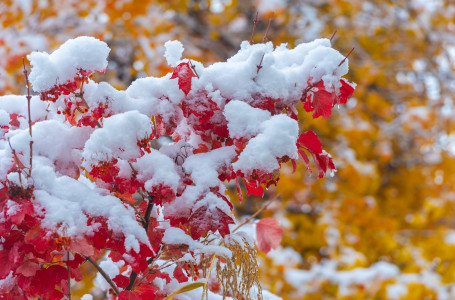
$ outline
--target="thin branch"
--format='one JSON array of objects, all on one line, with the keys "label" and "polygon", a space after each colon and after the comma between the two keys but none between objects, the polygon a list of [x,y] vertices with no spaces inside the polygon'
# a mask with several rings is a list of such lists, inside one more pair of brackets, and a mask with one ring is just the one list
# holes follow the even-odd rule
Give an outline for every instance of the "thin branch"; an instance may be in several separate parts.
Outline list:
[{"label": "thin branch", "polygon": [[191,60],[189,60],[189,64],[192,70],[199,80],[199,76],[196,70],[194,65],[192,64]]},{"label": "thin branch", "polygon": [[119,293],[119,291],[117,287],[110,277],[106,274],[104,270],[89,256],[84,256],[86,260],[90,262],[98,271],[108,283],[111,286],[117,296]]},{"label": "thin branch", "polygon": [[256,24],[257,24],[259,20],[258,19],[258,13],[257,11],[255,19],[253,21],[254,24],[252,33],[249,43],[251,45],[253,45],[254,42],[253,41],[254,36],[255,32]]},{"label": "thin branch", "polygon": [[19,180],[21,187],[22,188],[23,188],[22,179],[22,170],[20,166],[23,165],[20,161],[15,150],[14,148],[13,150],[9,137],[7,140],[11,150],[15,159],[16,164],[19,170]]},{"label": "thin branch", "polygon": [[31,110],[31,100],[32,96],[30,94],[30,86],[28,78],[28,72],[25,66],[25,60],[23,57],[23,74],[24,72],[27,88],[27,94],[26,98],[28,102],[28,114],[29,132],[31,139],[29,144],[30,150],[30,167],[29,172],[27,176],[30,177],[31,175],[32,170],[33,154],[33,146],[32,131]]},{"label": "thin branch", "polygon": [[[146,232],[148,231],[148,230],[150,219],[151,212],[153,207],[154,197],[155,196],[148,195],[149,200],[144,217],[145,221],[143,224],[143,226]],[[138,274],[134,271],[132,271],[130,275],[130,280],[128,286],[124,289],[127,290],[132,290],[134,286],[136,280],[138,276]]]},{"label": "thin branch", "polygon": [[262,42],[265,43],[266,43],[268,39],[267,38],[268,33],[271,26],[271,22],[273,18],[274,14],[272,12],[272,15],[269,20],[267,28],[265,34],[264,34]]},{"label": "thin branch", "polygon": [[257,211],[251,216],[246,220],[237,226],[232,232],[234,232],[236,231],[243,226],[248,223],[261,213],[270,206],[271,203],[278,199],[278,196],[277,196],[273,198],[269,201],[269,202]]},{"label": "thin branch", "polygon": [[337,32],[337,30],[335,30],[330,39],[330,43],[335,36]]},{"label": "thin branch", "polygon": [[339,64],[338,67],[342,65],[350,55],[353,51],[354,49],[353,47],[350,51],[345,57]]},{"label": "thin branch", "polygon": [[[71,300],[71,273],[70,268],[67,264],[68,276],[68,299]],[[67,253],[67,261],[69,261],[69,250]]]}]

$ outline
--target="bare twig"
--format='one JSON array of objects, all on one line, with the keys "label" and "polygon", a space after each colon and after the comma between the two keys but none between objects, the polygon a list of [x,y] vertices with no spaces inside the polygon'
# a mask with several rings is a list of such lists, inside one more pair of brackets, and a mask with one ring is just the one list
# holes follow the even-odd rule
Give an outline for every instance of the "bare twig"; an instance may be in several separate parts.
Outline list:
[{"label": "bare twig", "polygon": [[330,39],[331,42],[332,40],[335,36],[337,32],[337,30],[335,30]]},{"label": "bare twig", "polygon": [[271,22],[273,18],[274,14],[272,12],[272,15],[269,20],[267,28],[265,34],[264,34],[262,42],[265,43],[266,43],[268,39],[267,38],[268,33],[271,25]]},{"label": "bare twig", "polygon": [[354,49],[353,47],[350,51],[345,57],[339,64],[338,67],[342,65],[350,55],[353,51]]},{"label": "bare twig", "polygon": [[18,166],[19,172],[19,180],[21,187],[23,187],[22,180],[22,170],[20,166],[23,165],[20,161],[15,150],[14,148],[13,150],[9,137],[7,140],[11,150],[15,159],[16,165]]},{"label": "bare twig", "polygon": [[104,270],[89,256],[84,256],[86,260],[90,262],[98,271],[108,283],[111,286],[117,296],[119,293],[119,291],[117,287],[110,277],[106,274]]},{"label": "bare twig", "polygon": [[[153,206],[154,198],[154,196],[148,195],[149,200],[144,217],[144,223],[142,224],[146,232],[148,231],[148,229],[150,221],[150,217]],[[138,274],[134,271],[132,271],[130,275],[130,280],[128,286],[124,289],[127,290],[132,290],[134,286],[136,280],[138,276]]]},{"label": "bare twig", "polygon": [[247,224],[266,209],[270,206],[271,203],[278,199],[278,196],[275,197],[270,200],[270,201],[257,211],[251,216],[243,222],[236,227],[232,232],[234,232],[238,230],[240,228],[246,224]]},{"label": "bare twig", "polygon": [[[71,273],[70,268],[67,264],[68,276],[68,299],[71,300]],[[69,261],[69,251],[67,251],[67,261]]]},{"label": "bare twig", "polygon": [[257,24],[259,20],[258,19],[258,13],[257,11],[255,19],[253,21],[254,24],[252,33],[251,38],[249,42],[250,45],[253,45],[254,42],[253,41],[255,32],[256,24]]},{"label": "bare twig", "polygon": [[192,70],[199,80],[199,76],[196,70],[194,65],[192,64],[191,60],[189,60],[189,64]]},{"label": "bare twig", "polygon": [[258,73],[263,66],[262,65],[263,59],[265,54],[263,54],[261,58],[261,60],[259,64],[257,66],[257,75]]},{"label": "bare twig", "polygon": [[29,132],[31,139],[29,144],[30,150],[30,167],[29,172],[27,176],[30,177],[31,175],[32,170],[33,154],[33,146],[32,131],[31,110],[31,100],[32,96],[30,94],[30,86],[28,78],[28,72],[25,66],[25,60],[23,57],[23,72],[25,76],[27,88],[27,94],[26,98],[28,102],[28,114]]}]

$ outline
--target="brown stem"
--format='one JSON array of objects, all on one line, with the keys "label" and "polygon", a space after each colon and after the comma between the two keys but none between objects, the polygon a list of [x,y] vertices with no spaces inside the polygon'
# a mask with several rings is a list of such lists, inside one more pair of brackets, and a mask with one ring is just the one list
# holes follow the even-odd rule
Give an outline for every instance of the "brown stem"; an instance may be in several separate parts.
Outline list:
[{"label": "brown stem", "polygon": [[190,59],[189,62],[190,66],[194,73],[197,77],[199,80],[199,76],[196,70],[194,65],[192,63]]},{"label": "brown stem", "polygon": [[263,66],[262,65],[263,59],[265,54],[263,54],[261,58],[261,60],[259,64],[258,66],[257,64],[257,75],[259,71]]},{"label": "brown stem", "polygon": [[[68,276],[68,299],[71,300],[71,275],[70,268],[67,264]],[[67,261],[69,261],[69,250],[67,253]]]},{"label": "brown stem", "polygon": [[248,223],[262,212],[273,202],[279,197],[277,196],[273,198],[269,201],[269,202],[257,211],[251,216],[246,220],[237,226],[232,232],[234,232],[243,226]]},{"label": "brown stem", "polygon": [[335,30],[330,39],[331,42],[332,40],[335,36],[337,32],[337,30]]},{"label": "brown stem", "polygon": [[25,76],[27,88],[27,94],[26,98],[28,102],[28,114],[29,132],[31,139],[29,144],[30,150],[30,167],[28,175],[29,178],[31,175],[32,170],[33,154],[33,149],[32,130],[31,111],[31,100],[32,96],[30,94],[30,86],[28,78],[28,72],[25,66],[25,60],[23,57],[23,71]]},{"label": "brown stem", "polygon": [[254,24],[252,33],[251,38],[249,42],[250,45],[253,45],[253,40],[255,31],[256,25],[258,22],[258,13],[257,11],[255,19],[253,21]]},{"label": "brown stem", "polygon": [[23,188],[22,179],[22,170],[20,166],[22,164],[17,156],[17,155],[16,151],[12,148],[9,137],[7,140],[12,152],[15,159],[16,165],[18,166],[19,172],[19,181],[22,188]]},{"label": "brown stem", "polygon": [[[153,207],[154,197],[149,195],[149,200],[144,217],[144,221],[146,221],[142,224],[147,233],[148,230],[150,219],[151,212]],[[127,290],[132,290],[134,286],[134,284],[138,276],[138,274],[134,271],[132,271],[130,275],[130,280],[128,286],[124,289]]]},{"label": "brown stem", "polygon": [[345,57],[339,64],[338,67],[342,65],[350,55],[353,51],[354,49],[353,47],[350,51]]},{"label": "brown stem", "polygon": [[104,270],[89,256],[84,256],[86,260],[90,262],[98,271],[108,283],[111,286],[117,296],[119,293],[119,291],[117,287],[110,277],[106,274]]},{"label": "brown stem", "polygon": [[272,12],[272,15],[269,20],[267,28],[262,41],[264,43],[266,43],[268,39],[267,38],[268,33],[270,28],[272,19],[273,19],[274,14]]}]

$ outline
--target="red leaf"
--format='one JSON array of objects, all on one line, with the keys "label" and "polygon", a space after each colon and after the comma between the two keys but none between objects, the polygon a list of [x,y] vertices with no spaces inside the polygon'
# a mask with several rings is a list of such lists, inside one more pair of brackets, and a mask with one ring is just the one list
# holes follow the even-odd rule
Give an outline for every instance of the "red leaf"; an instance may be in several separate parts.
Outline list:
[{"label": "red leaf", "polygon": [[123,275],[119,274],[120,275],[115,276],[112,280],[116,283],[119,288],[125,288],[129,283],[129,278]]},{"label": "red leaf", "polygon": [[292,164],[293,168],[293,173],[295,173],[297,167],[296,162],[296,160],[295,159],[291,159]]},{"label": "red leaf", "polygon": [[18,269],[17,267],[16,273],[22,274],[22,275],[27,277],[34,276],[36,272],[37,271],[41,268],[40,267],[38,263],[30,261],[25,261]]},{"label": "red leaf", "polygon": [[248,197],[249,195],[260,196],[262,197],[264,194],[264,190],[262,186],[255,180],[248,182],[246,182],[247,193]]},{"label": "red leaf", "polygon": [[81,255],[77,253],[75,255],[74,253],[74,258],[75,259],[66,261],[66,265],[72,268],[76,268],[85,261],[85,258]]},{"label": "red leaf", "polygon": [[13,263],[14,262],[9,259],[8,251],[2,250],[4,251],[0,250],[0,263],[1,261],[0,268],[0,280],[1,280],[8,276],[12,269],[14,265]]},{"label": "red leaf", "polygon": [[202,206],[195,211],[191,216],[189,221],[191,228],[191,235],[194,240],[198,239],[209,231],[215,232],[218,230],[223,237],[230,232],[228,224],[234,224],[232,217],[228,215],[221,210],[217,207],[213,208],[212,207]]},{"label": "red leaf", "polygon": [[318,154],[322,152],[322,145],[316,134],[312,131],[311,130],[305,132],[301,134],[300,135],[297,141],[297,146],[300,147],[304,147],[313,153]]},{"label": "red leaf", "polygon": [[21,208],[16,207],[11,215],[7,215],[13,224],[19,225],[23,221],[25,216],[28,215],[33,215],[34,209],[32,204],[29,200],[23,201],[25,202],[14,204],[16,205],[20,207]]},{"label": "red leaf", "polygon": [[276,219],[272,218],[264,218],[259,221],[256,225],[257,246],[260,251],[267,253],[272,249],[274,249],[278,247],[282,239],[283,230]]},{"label": "red leaf", "polygon": [[183,91],[185,95],[186,96],[187,96],[191,89],[192,79],[192,77],[196,77],[196,76],[193,72],[188,62],[184,63],[180,63],[174,70],[172,75],[170,79],[173,79],[178,78],[178,81],[179,89]]},{"label": "red leaf", "polygon": [[92,245],[84,238],[83,238],[81,239],[80,239],[72,241],[69,249],[74,252],[77,252],[82,254],[86,256],[90,256],[94,254],[94,250]]},{"label": "red leaf", "polygon": [[23,116],[16,113],[12,113],[11,115],[10,113],[10,120],[9,124],[14,127],[19,127],[20,125],[20,121],[17,119],[20,117],[24,118],[23,117]]},{"label": "red leaf", "polygon": [[323,81],[321,81],[313,87],[316,89],[315,91],[311,91],[306,98],[306,101],[304,105],[304,109],[308,112],[314,111],[312,118],[318,118],[320,115],[324,119],[328,118],[331,114],[331,110],[333,106],[334,100],[334,93],[328,92],[325,87]]},{"label": "red leaf", "polygon": [[354,91],[354,89],[348,82],[343,79],[341,79],[340,82],[341,83],[340,94],[338,97],[338,101],[340,104],[344,104],[346,103],[348,98],[351,97]]},{"label": "red leaf", "polygon": [[176,278],[177,279],[179,283],[186,282],[188,281],[188,277],[184,274],[182,267],[177,265],[174,270],[173,274],[174,278]]},{"label": "red leaf", "polygon": [[299,155],[302,159],[303,160],[306,167],[309,172],[312,173],[312,170],[309,165],[309,159],[305,152],[303,151],[305,150],[298,150]]},{"label": "red leaf", "polygon": [[136,300],[141,299],[140,295],[137,293],[133,291],[129,291],[125,290],[119,293],[118,300]]},{"label": "red leaf", "polygon": [[336,170],[336,169],[333,163],[332,159],[328,153],[324,151],[323,153],[319,154],[313,154],[314,160],[317,166],[319,171],[318,176],[320,178],[324,177],[324,176],[328,169],[332,170]]}]

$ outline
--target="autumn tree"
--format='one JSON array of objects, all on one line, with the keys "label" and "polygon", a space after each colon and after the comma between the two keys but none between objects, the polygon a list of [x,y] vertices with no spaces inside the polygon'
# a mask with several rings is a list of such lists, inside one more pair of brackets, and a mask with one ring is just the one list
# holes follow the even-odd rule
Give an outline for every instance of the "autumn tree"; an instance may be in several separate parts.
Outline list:
[{"label": "autumn tree", "polygon": [[[118,90],[108,83],[93,80],[94,73],[106,73],[110,49],[107,44],[93,37],[82,36],[67,41],[50,54],[36,51],[27,56],[31,66],[30,74],[23,59],[23,70],[27,91],[25,96],[8,95],[0,97],[1,117],[1,146],[0,201],[2,217],[0,221],[1,245],[0,289],[2,297],[58,299],[72,297],[72,282],[84,280],[83,265],[90,263],[104,280],[100,287],[113,299],[172,299],[175,295],[185,293],[190,299],[221,294],[224,298],[271,299],[275,296],[262,291],[259,281],[254,240],[247,232],[239,229],[253,219],[236,224],[231,201],[226,193],[225,182],[236,182],[238,195],[243,199],[241,183],[246,187],[247,195],[263,196],[265,188],[278,184],[280,165],[289,161],[294,165],[300,156],[309,169],[309,156],[320,179],[336,168],[313,130],[300,132],[296,107],[301,101],[306,111],[316,117],[329,117],[334,106],[346,103],[355,87],[342,77],[348,72],[348,59],[332,48],[329,39],[320,39],[288,49],[284,44],[274,47],[272,42],[254,43],[254,34],[250,41],[242,41],[239,52],[226,61],[205,67],[194,59],[182,59],[183,47],[179,41],[166,41],[164,57],[173,71],[162,77],[148,77],[137,79],[124,90]],[[257,248],[265,253],[278,246],[282,231],[275,219],[260,220],[256,226]]]}]

